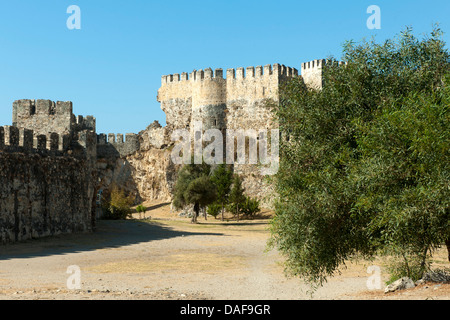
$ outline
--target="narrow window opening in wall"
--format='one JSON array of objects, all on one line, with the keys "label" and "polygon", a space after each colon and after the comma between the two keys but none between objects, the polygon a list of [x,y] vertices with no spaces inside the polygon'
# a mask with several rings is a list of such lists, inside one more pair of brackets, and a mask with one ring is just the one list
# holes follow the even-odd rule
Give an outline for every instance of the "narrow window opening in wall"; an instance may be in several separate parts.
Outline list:
[{"label": "narrow window opening in wall", "polygon": [[55,115],[56,111],[54,106],[51,106],[49,112],[50,115]]},{"label": "narrow window opening in wall", "polygon": [[215,118],[213,121],[213,125],[216,126],[217,126],[217,121]]},{"label": "narrow window opening in wall", "polygon": [[30,113],[31,115],[35,115],[36,113],[36,107],[37,106],[33,105],[31,107]]},{"label": "narrow window opening in wall", "polygon": [[262,90],[262,95],[265,96],[265,87],[263,87]]}]

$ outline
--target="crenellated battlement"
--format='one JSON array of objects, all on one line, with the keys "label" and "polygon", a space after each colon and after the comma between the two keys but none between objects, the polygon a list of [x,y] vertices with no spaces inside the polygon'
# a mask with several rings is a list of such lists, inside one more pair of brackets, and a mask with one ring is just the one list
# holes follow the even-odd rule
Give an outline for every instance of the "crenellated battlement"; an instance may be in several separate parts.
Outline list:
[{"label": "crenellated battlement", "polygon": [[308,62],[302,63],[301,68],[301,74],[306,85],[311,88],[316,89],[321,89],[323,86],[323,71],[324,67],[332,63],[336,63],[340,66],[346,65],[346,62],[338,61],[340,62],[323,59],[313,60]]},{"label": "crenellated battlement", "polygon": [[125,136],[125,141],[124,139],[124,135],[120,133],[116,134],[112,133],[106,134],[102,133],[97,135],[97,141],[98,145],[113,144],[136,143],[134,142],[138,141],[138,135],[133,133],[127,133]]},{"label": "crenellated battlement", "polygon": [[260,65],[256,67],[252,66],[244,68],[242,67],[234,69],[227,69],[227,80],[233,80],[242,79],[240,80],[249,79],[273,77],[279,78],[282,77],[291,77],[298,76],[298,70],[291,67],[287,67],[284,65],[276,63],[277,64],[270,65],[270,64],[263,66]]},{"label": "crenellated battlement", "polygon": [[72,122],[72,129],[75,131],[90,130],[95,132],[96,130],[96,119],[92,116],[91,115],[84,117],[82,115],[78,115],[77,118],[73,117]]},{"label": "crenellated battlement", "polygon": [[190,73],[185,72],[161,76],[162,85],[158,92],[157,100],[161,103],[161,108],[166,114],[166,122],[170,127],[179,128],[192,127],[191,122],[200,120],[217,128],[224,128],[229,118],[226,114],[227,106],[238,105],[242,108],[252,108],[254,104],[259,104],[268,99],[278,101],[278,88],[283,81],[299,76],[298,69],[276,63],[272,64],[234,68],[229,68],[225,71],[221,68],[214,69],[208,68],[201,70],[194,70]]},{"label": "crenellated battlement", "polygon": [[[276,63],[272,65],[268,64],[264,66],[254,66],[234,68],[230,68],[226,70],[226,80],[249,79],[267,77],[293,77],[299,74],[297,69]],[[188,81],[198,81],[218,79],[224,79],[224,72],[222,68],[218,68],[213,71],[210,67],[203,70],[195,70],[188,74],[187,72],[165,75],[161,76],[161,81],[162,85]]]},{"label": "crenellated battlement", "polygon": [[32,99],[23,99],[14,101],[13,106],[13,123],[18,117],[29,117],[35,115],[71,115],[73,106],[71,101],[58,101],[55,103],[54,101],[41,99],[36,100]]},{"label": "crenellated battlement", "polygon": [[140,145],[139,136],[133,133],[127,133],[124,141],[124,135],[119,133],[117,134],[112,133],[106,134],[97,134],[97,150],[100,157],[106,157],[117,154],[121,156],[126,156],[131,154],[139,150]]},{"label": "crenellated battlement", "polygon": [[[3,196],[0,218],[3,222],[0,234],[0,243],[6,243],[59,234],[92,230],[94,223],[92,212],[95,187],[97,183],[95,118],[89,117],[76,119],[72,112],[72,102],[54,102],[50,100],[29,100],[25,99],[13,102],[13,125],[0,127],[0,192]],[[66,210],[69,203],[70,211]]]},{"label": "crenellated battlement", "polygon": [[323,69],[323,67],[330,64],[331,63],[338,63],[340,67],[341,66],[346,65],[346,63],[342,61],[337,62],[325,59],[318,59],[303,63],[301,65],[302,76],[306,71],[306,73],[312,71],[312,70]]},{"label": "crenellated battlement", "polygon": [[95,131],[95,126],[96,119],[92,116],[81,116],[75,117],[73,114],[73,103],[70,101],[59,101],[55,102],[50,100],[39,99],[35,100],[31,99],[23,99],[14,101],[13,106],[13,126],[22,129],[22,128],[33,130],[35,135],[42,134],[46,135],[53,132],[63,135],[68,135],[75,136],[77,132],[85,130]]},{"label": "crenellated battlement", "polygon": [[49,133],[48,135],[40,134],[34,135],[33,130],[22,128],[18,128],[14,126],[4,126],[0,128],[0,151],[5,152],[19,152],[30,153],[37,152],[41,153],[49,151],[63,153],[69,149],[71,140],[69,135],[60,135],[57,133]]},{"label": "crenellated battlement", "polygon": [[39,99],[35,100],[31,99],[22,99],[14,101],[13,106],[13,125],[2,127],[0,134],[0,149],[6,152],[47,153],[50,155],[64,155],[92,160],[95,156],[96,140],[96,119],[92,116],[77,116],[73,115],[73,104],[69,101],[60,101],[54,102],[50,100]]},{"label": "crenellated battlement", "polygon": [[204,70],[194,70],[189,74],[185,72],[178,74],[163,75],[161,78],[162,85],[181,82],[188,81],[198,81],[216,79],[223,79],[223,69],[218,68],[213,71],[211,68],[208,68]]},{"label": "crenellated battlement", "polygon": [[301,64],[301,75],[306,85],[311,88],[316,89],[321,89],[323,86],[323,67],[327,64],[327,60],[323,59],[318,59],[307,62]]},{"label": "crenellated battlement", "polygon": [[324,59],[317,59],[308,62],[302,63],[301,66],[302,76],[304,71],[308,72],[312,69],[322,68],[326,63],[326,60]]}]

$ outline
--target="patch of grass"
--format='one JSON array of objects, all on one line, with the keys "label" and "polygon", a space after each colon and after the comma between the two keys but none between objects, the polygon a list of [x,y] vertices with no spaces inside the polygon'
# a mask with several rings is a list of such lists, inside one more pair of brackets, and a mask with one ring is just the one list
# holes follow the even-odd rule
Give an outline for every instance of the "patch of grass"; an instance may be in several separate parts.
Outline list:
[{"label": "patch of grass", "polygon": [[153,260],[137,259],[116,261],[98,265],[88,268],[89,271],[97,273],[119,273],[123,274],[132,273],[147,273],[156,272],[160,273],[171,272],[202,273],[213,273],[227,271],[244,267],[246,264],[246,258],[239,256],[225,256],[217,254],[194,252],[188,252],[186,253],[170,254],[164,257]]}]

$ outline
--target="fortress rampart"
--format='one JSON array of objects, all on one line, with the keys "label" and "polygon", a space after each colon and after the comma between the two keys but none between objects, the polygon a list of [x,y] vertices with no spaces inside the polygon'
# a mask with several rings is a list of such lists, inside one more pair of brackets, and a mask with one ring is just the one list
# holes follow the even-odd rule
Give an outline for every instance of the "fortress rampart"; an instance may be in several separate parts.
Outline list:
[{"label": "fortress rampart", "polygon": [[[235,127],[241,124],[239,120],[245,120],[239,113],[243,113],[246,120],[259,119],[263,121],[272,115],[267,114],[267,110],[255,109],[255,105],[261,105],[264,100],[270,99],[278,101],[278,89],[282,81],[298,76],[297,69],[278,64],[269,65],[243,68],[227,69],[225,79],[223,69],[219,68],[213,71],[210,67],[204,70],[195,70],[190,73],[173,74],[162,76],[161,81],[161,87],[158,92],[158,100],[161,104],[161,108],[165,112],[167,126],[172,129],[179,128],[192,128],[193,121],[202,121],[205,128],[216,128],[221,129]],[[240,108],[237,113],[233,112],[232,108]],[[248,117],[249,113],[254,113],[253,116]],[[251,126],[257,123],[250,123]]]},{"label": "fortress rampart", "polygon": [[[213,70],[209,68],[202,70],[195,70],[190,73],[172,74],[161,76],[161,86],[158,92],[157,99],[161,104],[161,108],[165,113],[168,133],[175,129],[193,129],[194,122],[201,121],[203,130],[214,128],[219,130],[236,129],[271,129],[279,127],[273,117],[272,107],[280,102],[279,89],[284,82],[294,78],[301,78],[308,87],[314,89],[321,89],[323,85],[323,71],[328,60],[320,59],[301,64],[300,72],[295,68],[276,63],[264,65],[234,68],[224,70],[220,68]],[[261,199],[266,195],[272,193],[269,187],[265,185],[254,166],[241,165],[235,167],[235,172],[241,175],[245,187],[248,193]]]},{"label": "fortress rampart", "polygon": [[[149,200],[160,199],[169,200],[176,176],[176,168],[170,159],[171,135],[174,129],[194,128],[193,121],[201,121],[203,129],[270,129],[276,127],[271,107],[279,102],[279,88],[284,81],[299,77],[311,88],[320,89],[323,85],[322,73],[327,60],[315,60],[301,64],[300,70],[277,63],[273,64],[225,69],[205,69],[162,76],[157,98],[166,116],[167,125],[163,127],[156,121],[138,134],[96,134],[96,119],[92,116],[74,116],[72,102],[35,99],[14,100],[12,126],[0,127],[0,242],[5,243],[63,233],[93,230],[95,223],[95,203],[97,191],[116,183],[135,193],[139,198]],[[262,199],[274,191],[264,183],[255,166],[243,165],[235,168],[235,172],[241,175],[247,194]]]},{"label": "fortress rampart", "polygon": [[26,129],[22,128],[22,129],[12,126],[0,127],[0,150],[12,152],[23,152],[27,153],[34,152],[39,152],[43,153],[51,151],[55,154],[63,155],[65,151],[69,149],[71,142],[69,135],[60,135],[57,133],[50,133],[46,135],[41,134],[35,136],[33,130]]},{"label": "fortress rampart", "polygon": [[99,158],[118,157],[124,157],[133,153],[139,150],[140,146],[139,135],[132,133],[127,133],[124,141],[124,134],[119,134],[109,133],[108,135],[104,134],[97,135],[97,155]]},{"label": "fortress rampart", "polygon": [[92,231],[93,226],[91,212],[92,199],[87,178],[90,174],[89,168],[83,160],[71,157],[39,153],[7,152],[3,150],[0,154],[0,243],[8,243],[65,233]]},{"label": "fortress rampart", "polygon": [[308,86],[317,88],[322,86],[322,73],[325,60],[314,60],[301,65],[301,76],[297,69],[280,64],[253,66],[227,69],[225,74],[222,68],[215,69],[195,70],[190,73],[164,75],[161,79],[161,86],[158,92],[157,100],[161,103],[161,108],[165,112],[167,126],[172,129],[179,128],[192,128],[193,121],[201,121],[205,129],[212,128],[223,129],[227,128],[264,127],[273,127],[271,110],[265,106],[268,99],[278,104],[279,100],[279,88],[282,82],[295,77],[301,77]]},{"label": "fortress rampart", "polygon": [[48,100],[18,100],[13,103],[13,125],[0,127],[0,243],[7,243],[65,233],[92,231],[95,223],[95,217],[92,210],[95,191],[96,171],[96,147],[95,120],[92,116],[84,118],[72,116],[72,102],[55,102]]},{"label": "fortress rampart", "polygon": [[14,101],[13,106],[13,126],[33,130],[35,134],[46,134],[54,132],[63,135],[72,135],[84,130],[96,131],[96,119],[92,116],[77,116],[73,115],[73,104],[69,101],[60,101],[54,102],[50,100],[38,99],[39,100],[24,99]]}]

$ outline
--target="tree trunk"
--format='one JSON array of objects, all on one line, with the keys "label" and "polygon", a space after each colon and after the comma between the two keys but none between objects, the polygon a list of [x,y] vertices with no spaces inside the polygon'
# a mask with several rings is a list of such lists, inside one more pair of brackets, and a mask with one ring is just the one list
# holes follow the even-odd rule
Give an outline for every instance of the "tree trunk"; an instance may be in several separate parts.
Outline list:
[{"label": "tree trunk", "polygon": [[426,270],[426,266],[427,254],[428,248],[426,248],[423,253],[422,257],[421,258],[420,273],[421,271],[419,279],[420,278],[422,278]]},{"label": "tree trunk", "polygon": [[447,248],[448,254],[448,259],[450,263],[450,239],[447,239],[445,243]]},{"label": "tree trunk", "polygon": [[404,260],[405,264],[405,266],[407,274],[408,277],[411,278],[411,274],[408,262],[408,260],[405,255],[406,254],[402,253],[402,256]]},{"label": "tree trunk", "polygon": [[199,204],[195,203],[197,204],[194,204],[194,213],[192,218],[191,223],[196,223],[197,221],[197,216],[198,218],[200,207],[199,209]]},{"label": "tree trunk", "polygon": [[221,218],[223,222],[224,220],[224,206],[222,203],[222,218]]}]

